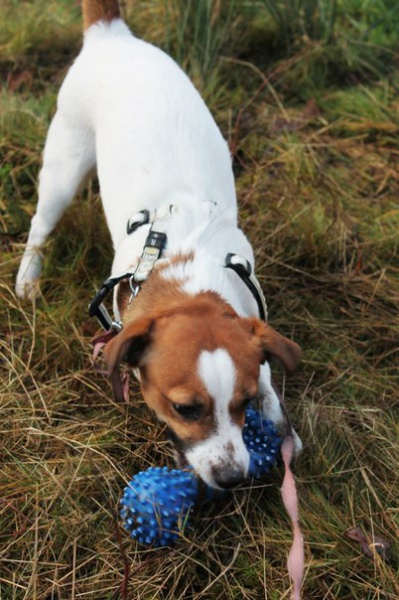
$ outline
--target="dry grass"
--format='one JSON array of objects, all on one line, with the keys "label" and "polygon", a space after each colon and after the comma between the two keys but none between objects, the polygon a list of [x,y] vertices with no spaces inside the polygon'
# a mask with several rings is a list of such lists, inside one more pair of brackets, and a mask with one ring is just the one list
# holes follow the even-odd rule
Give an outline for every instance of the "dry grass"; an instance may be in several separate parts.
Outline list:
[{"label": "dry grass", "polygon": [[[234,54],[218,63],[203,91],[212,101],[212,108],[234,152],[242,224],[255,245],[259,276],[268,299],[271,323],[303,345],[305,359],[295,376],[281,382],[293,419],[306,444],[297,468],[307,563],[304,599],[394,600],[399,596],[397,499],[399,495],[398,408],[399,277],[398,138],[399,109],[395,71],[371,84],[360,78],[349,87],[304,88],[295,98],[287,89],[296,56],[264,66],[255,47],[244,54]],[[34,308],[16,300],[13,283],[36,200],[35,187],[41,149],[61,75],[78,45],[78,13],[65,2],[58,4],[67,22],[64,51],[57,45],[53,67],[50,42],[60,26],[54,2],[27,4],[28,14],[41,14],[44,54],[31,56],[16,45],[12,24],[6,24],[12,44],[6,44],[3,24],[0,70],[13,74],[0,92],[1,339],[0,428],[0,599],[99,599],[277,599],[290,597],[285,562],[292,535],[280,501],[281,471],[275,471],[267,485],[241,490],[217,505],[209,505],[197,512],[185,537],[169,549],[142,549],[120,529],[117,506],[123,487],[135,472],[151,465],[172,464],[164,429],[155,422],[134,387],[128,407],[115,404],[108,382],[90,367],[90,339],[96,328],[86,315],[86,306],[96,287],[108,273],[111,255],[95,182],[66,215],[49,244],[41,294]],[[392,544],[388,559],[366,556],[358,544],[346,536],[347,528],[360,526],[368,536],[380,535]],[[153,1],[150,10],[166,16],[165,3]],[[161,18],[149,28],[150,32],[169,31]],[[139,28],[145,29],[146,13],[138,11]],[[31,72],[18,82],[19,73]]]}]

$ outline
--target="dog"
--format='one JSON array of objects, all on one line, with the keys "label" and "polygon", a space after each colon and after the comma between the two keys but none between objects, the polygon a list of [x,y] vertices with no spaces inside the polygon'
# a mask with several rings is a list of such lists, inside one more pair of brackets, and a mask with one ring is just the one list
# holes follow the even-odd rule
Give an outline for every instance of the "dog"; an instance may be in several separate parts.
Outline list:
[{"label": "dog", "polygon": [[[208,485],[221,489],[234,487],[245,479],[250,459],[241,434],[248,402],[260,399],[263,412],[284,432],[287,428],[287,418],[271,378],[270,362],[274,357],[289,372],[297,366],[301,352],[299,346],[273,329],[261,316],[262,298],[253,275],[254,257],[251,245],[237,223],[237,201],[229,148],[199,93],[175,62],[163,51],[135,37],[120,16],[117,0],[83,0],[84,41],[82,50],[66,76],[59,93],[57,109],[48,132],[39,181],[39,201],[17,277],[16,290],[19,297],[35,298],[42,262],[41,247],[88,176],[97,168],[103,205],[115,252],[111,275],[103,290],[113,289],[114,334],[105,347],[104,354],[116,394],[120,388],[119,364],[125,363],[137,372],[144,400],[170,430],[182,461],[189,463]],[[294,431],[296,452],[302,443]]]}]

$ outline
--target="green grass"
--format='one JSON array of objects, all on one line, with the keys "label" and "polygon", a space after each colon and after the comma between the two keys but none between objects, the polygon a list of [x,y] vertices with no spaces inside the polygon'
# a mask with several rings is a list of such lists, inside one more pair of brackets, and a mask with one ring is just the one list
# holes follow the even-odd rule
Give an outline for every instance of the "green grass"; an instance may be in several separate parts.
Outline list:
[{"label": "green grass", "polygon": [[[170,50],[189,72],[209,104],[233,152],[242,225],[255,246],[258,275],[268,300],[271,324],[300,343],[305,353],[299,370],[286,380],[277,372],[293,420],[306,448],[296,465],[306,554],[305,599],[393,600],[398,597],[398,451],[399,241],[398,98],[396,1],[340,0],[329,31],[317,30],[321,12],[314,11],[313,31],[304,36],[294,21],[277,21],[267,6],[312,7],[316,2],[224,2],[184,3],[179,0],[151,0],[145,3],[127,2],[124,11],[134,31]],[[0,599],[128,598],[133,599],[277,599],[289,597],[286,558],[291,541],[291,530],[280,500],[281,469],[272,474],[267,484],[239,490],[221,503],[204,506],[192,519],[192,527],[172,549],[141,549],[121,530],[116,511],[122,488],[134,473],[151,465],[173,464],[164,429],[154,421],[133,383],[130,404],[122,407],[113,401],[109,382],[91,368],[90,341],[96,330],[85,309],[97,286],[109,272],[112,254],[95,181],[69,210],[48,243],[40,296],[34,306],[17,301],[12,288],[36,202],[36,182],[46,130],[53,114],[58,86],[81,44],[79,8],[75,2],[5,2],[0,8],[0,279],[1,332],[0,341]],[[380,535],[392,544],[389,559],[367,557],[345,531],[359,525],[368,536]]]}]

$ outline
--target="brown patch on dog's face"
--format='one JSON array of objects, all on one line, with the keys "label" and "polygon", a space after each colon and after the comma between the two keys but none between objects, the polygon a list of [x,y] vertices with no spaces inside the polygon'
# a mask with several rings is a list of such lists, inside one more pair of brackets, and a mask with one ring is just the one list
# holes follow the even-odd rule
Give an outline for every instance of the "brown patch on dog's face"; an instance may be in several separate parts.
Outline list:
[{"label": "brown patch on dog's face", "polygon": [[[205,429],[212,428],[213,399],[209,398],[198,376],[198,358],[202,350],[212,351],[220,347],[227,350],[235,363],[237,375],[236,390],[237,397],[232,402],[233,413],[239,413],[239,400],[242,394],[246,397],[251,393],[256,394],[262,350],[256,337],[230,309],[226,309],[224,303],[203,300],[196,302],[195,298],[173,313],[144,318],[127,325],[123,331],[107,346],[105,353],[111,372],[121,360],[140,369],[143,395],[150,407],[164,420],[175,430],[180,430],[182,435],[186,435],[187,427],[193,432],[193,439],[198,439],[199,422]],[[201,416],[192,423],[178,415],[172,406],[179,405],[200,404],[203,408]],[[240,421],[241,415],[233,420]]]},{"label": "brown patch on dog's face", "polygon": [[[266,351],[272,354],[277,343],[276,357],[292,366],[294,349],[293,344],[256,319],[244,319],[237,316],[235,312],[219,299],[205,295],[190,298],[172,311],[163,311],[130,323],[107,345],[105,353],[112,374],[122,360],[134,367],[139,368],[143,397],[159,418],[165,422],[179,440],[182,448],[194,456],[193,449],[214,439],[220,457],[213,469],[223,469],[225,462],[236,464],[245,462],[241,432],[244,422],[246,405],[250,399],[257,396],[260,366]],[[239,462],[233,456],[238,453],[241,457]],[[222,449],[220,432],[224,433]],[[212,476],[207,474],[208,480],[212,484]],[[212,455],[208,460],[212,464]]]},{"label": "brown patch on dog's face", "polygon": [[153,341],[140,370],[143,396],[149,405],[183,442],[192,444],[207,438],[216,429],[215,416],[215,403],[219,399],[211,397],[198,373],[198,361],[202,351],[212,352],[219,348],[224,348],[232,358],[235,368],[235,377],[234,396],[231,400],[231,419],[242,427],[244,416],[244,408],[243,401],[251,394],[256,397],[261,355],[260,347],[240,325],[238,319],[232,320],[220,314],[194,315],[181,314],[157,320],[153,330]]}]

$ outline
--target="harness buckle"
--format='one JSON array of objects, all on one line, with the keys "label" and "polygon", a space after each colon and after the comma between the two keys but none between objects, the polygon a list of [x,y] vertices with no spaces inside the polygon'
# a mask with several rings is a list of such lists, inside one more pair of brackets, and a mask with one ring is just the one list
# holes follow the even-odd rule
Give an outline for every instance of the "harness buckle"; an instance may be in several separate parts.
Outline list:
[{"label": "harness buckle", "polygon": [[151,230],[148,235],[145,244],[142,255],[133,276],[133,280],[137,283],[146,281],[155,264],[160,257],[166,244],[167,237],[165,233],[158,231]]}]

